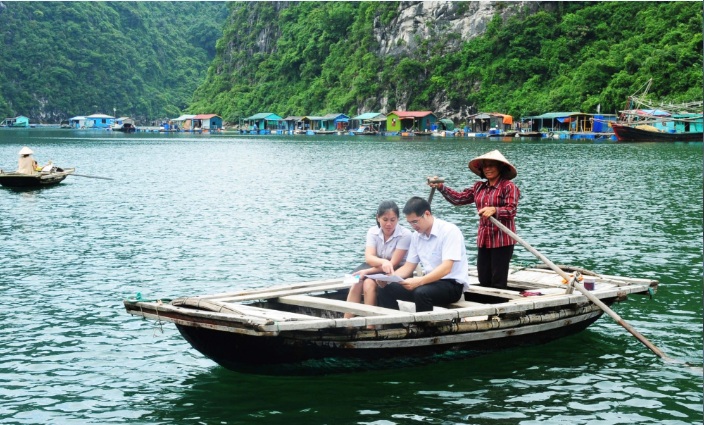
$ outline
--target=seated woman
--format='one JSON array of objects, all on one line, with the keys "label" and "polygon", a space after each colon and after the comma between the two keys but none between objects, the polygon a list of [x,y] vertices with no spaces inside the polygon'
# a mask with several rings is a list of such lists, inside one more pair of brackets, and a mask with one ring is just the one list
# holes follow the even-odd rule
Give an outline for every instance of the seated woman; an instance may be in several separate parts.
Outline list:
[{"label": "seated woman", "polygon": [[[366,278],[366,275],[381,273],[391,274],[404,263],[411,240],[411,231],[399,225],[399,209],[396,203],[392,201],[383,201],[379,205],[376,216],[377,225],[370,228],[367,233],[365,252],[365,263],[356,268],[353,274],[359,274],[360,280],[350,287],[347,301],[360,303],[364,294],[364,303],[368,305],[376,305],[376,297],[377,283],[372,279]],[[345,318],[350,318],[355,315],[346,312]]]},{"label": "seated woman", "polygon": [[24,174],[34,174],[36,171],[37,163],[33,157],[32,158],[33,151],[29,148],[25,146],[21,149],[19,153],[18,168],[18,172]]}]

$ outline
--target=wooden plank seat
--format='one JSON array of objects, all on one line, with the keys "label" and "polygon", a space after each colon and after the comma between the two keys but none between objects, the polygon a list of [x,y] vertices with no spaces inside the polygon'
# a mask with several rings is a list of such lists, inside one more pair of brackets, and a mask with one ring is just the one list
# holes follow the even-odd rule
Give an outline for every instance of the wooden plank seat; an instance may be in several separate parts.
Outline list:
[{"label": "wooden plank seat", "polygon": [[291,295],[280,297],[276,300],[284,304],[315,308],[346,313],[351,313],[360,316],[406,316],[412,319],[413,315],[409,313],[405,313],[397,310],[357,303],[305,295]]},{"label": "wooden plank seat", "polygon": [[484,295],[502,298],[511,299],[520,299],[525,298],[516,291],[506,290],[497,288],[485,287],[477,285],[469,285],[469,290],[466,292]]}]

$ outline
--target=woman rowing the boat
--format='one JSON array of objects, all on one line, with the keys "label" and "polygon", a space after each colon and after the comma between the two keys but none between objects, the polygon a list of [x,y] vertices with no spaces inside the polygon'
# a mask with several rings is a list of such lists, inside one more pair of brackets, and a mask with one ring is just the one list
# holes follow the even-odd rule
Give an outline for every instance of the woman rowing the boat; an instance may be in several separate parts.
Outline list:
[{"label": "woman rowing the boat", "polygon": [[25,146],[19,152],[18,169],[18,173],[27,174],[34,174],[37,170],[37,162],[32,156],[34,152],[30,148]]},{"label": "woman rowing the boat", "polygon": [[[376,305],[376,298],[377,284],[375,280],[366,278],[367,275],[378,273],[390,274],[404,263],[411,241],[411,231],[399,225],[399,208],[394,201],[382,201],[377,209],[376,218],[377,225],[370,228],[366,234],[365,263],[356,268],[353,274],[359,274],[359,280],[350,287],[347,302],[362,302],[362,294],[364,299],[364,303],[368,305]],[[346,313],[345,318],[353,317],[352,313]]]},{"label": "woman rowing the boat", "polygon": [[452,189],[440,183],[427,183],[432,187],[436,187],[446,200],[454,205],[466,205],[474,203],[480,216],[477,240],[477,272],[480,285],[506,289],[510,260],[513,253],[515,242],[511,237],[503,232],[488,219],[492,216],[515,233],[515,220],[520,192],[516,185],[511,180],[517,176],[517,170],[497,149],[471,160],[468,166],[471,171],[487,181],[477,181],[471,188],[467,188],[460,192]]}]

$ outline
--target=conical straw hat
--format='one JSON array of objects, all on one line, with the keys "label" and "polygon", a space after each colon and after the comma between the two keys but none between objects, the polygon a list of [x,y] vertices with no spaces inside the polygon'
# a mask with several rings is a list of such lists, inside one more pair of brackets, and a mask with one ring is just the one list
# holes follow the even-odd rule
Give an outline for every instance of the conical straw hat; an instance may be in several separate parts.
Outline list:
[{"label": "conical straw hat", "polygon": [[494,160],[506,164],[502,171],[502,176],[507,179],[510,180],[517,176],[517,170],[497,149],[472,159],[468,164],[469,170],[483,178],[485,177],[482,172],[482,160]]},{"label": "conical straw hat", "polygon": [[25,155],[30,155],[34,153],[31,149],[25,146],[19,152],[19,154],[20,156]]}]

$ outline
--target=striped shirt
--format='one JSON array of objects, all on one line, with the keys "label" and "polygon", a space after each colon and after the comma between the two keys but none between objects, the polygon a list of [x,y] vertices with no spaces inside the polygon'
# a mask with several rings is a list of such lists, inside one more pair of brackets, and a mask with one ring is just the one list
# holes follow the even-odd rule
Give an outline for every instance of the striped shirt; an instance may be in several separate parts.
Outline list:
[{"label": "striped shirt", "polygon": [[[475,203],[477,211],[485,207],[495,207],[497,211],[494,217],[515,233],[515,218],[520,192],[516,185],[510,180],[500,178],[495,186],[491,186],[488,181],[478,181],[471,188],[467,188],[460,192],[454,190],[444,185],[438,189],[447,201],[455,205],[465,205]],[[515,245],[515,241],[508,235],[503,232],[486,218],[481,217],[479,221],[477,240],[477,247],[496,248],[511,245]]]}]

